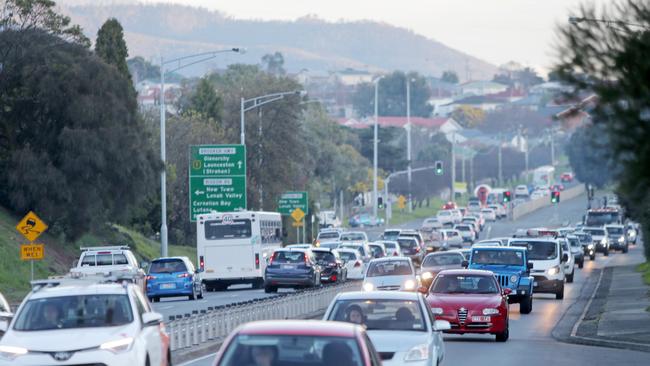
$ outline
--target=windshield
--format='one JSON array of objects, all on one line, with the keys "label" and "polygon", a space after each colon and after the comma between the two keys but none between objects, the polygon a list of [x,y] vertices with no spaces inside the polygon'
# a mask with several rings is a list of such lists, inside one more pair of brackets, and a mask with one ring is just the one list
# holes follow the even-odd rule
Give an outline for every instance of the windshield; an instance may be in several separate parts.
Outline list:
[{"label": "windshield", "polygon": [[619,227],[609,227],[605,229],[607,230],[608,234],[619,235],[623,235],[624,231],[623,228]]},{"label": "windshield", "polygon": [[303,252],[295,251],[280,251],[274,253],[272,260],[273,260],[273,264],[280,263],[304,263],[305,260]]},{"label": "windshield", "polygon": [[159,260],[152,262],[149,273],[167,273],[182,272],[186,272],[187,270],[185,263],[179,259],[168,259],[164,260]]},{"label": "windshield", "polygon": [[[364,364],[356,339],[352,338],[325,336],[291,335],[280,335],[274,334],[254,335],[240,334],[230,343],[219,366],[260,365],[259,360],[268,361],[268,365],[301,365],[308,366],[313,365],[317,366],[326,365],[360,365]],[[344,364],[340,363],[343,358]]]},{"label": "windshield", "polygon": [[396,300],[340,300],[335,303],[332,311],[328,317],[328,320],[360,323],[366,326],[366,330],[378,330],[411,331],[426,332],[427,328],[424,319],[424,315],[418,301]]},{"label": "windshield", "polygon": [[395,242],[385,242],[384,245],[386,249],[396,249],[396,248],[398,244]]},{"label": "windshield", "polygon": [[461,231],[469,231],[472,229],[468,226],[462,225],[456,225],[454,229]]},{"label": "windshield", "polygon": [[383,249],[381,247],[374,245],[370,245],[369,248],[371,253],[374,257],[378,257],[383,255],[384,253]]},{"label": "windshield", "polygon": [[510,244],[511,246],[527,248],[528,252],[528,260],[551,260],[557,258],[558,256],[557,246],[555,242],[535,241],[515,241]]},{"label": "windshield", "polygon": [[89,295],[54,297],[30,300],[23,307],[15,322],[14,329],[18,331],[36,331],[60,329],[118,326],[133,322],[133,316],[128,296],[115,294],[116,295]]},{"label": "windshield", "polygon": [[580,247],[582,246],[579,239],[577,238],[568,238],[568,240],[570,244],[571,247]]},{"label": "windshield", "polygon": [[524,262],[524,255],[522,251],[518,250],[483,249],[477,249],[472,251],[471,258],[471,263],[475,264],[492,265],[509,265],[522,266]]},{"label": "windshield", "polygon": [[346,248],[353,249],[359,251],[361,255],[365,256],[366,254],[363,246],[358,246],[342,245],[344,246],[340,246],[340,248]]},{"label": "windshield", "polygon": [[339,252],[340,258],[345,261],[357,260],[357,256],[354,253],[348,252]]},{"label": "windshield", "polygon": [[389,261],[385,261],[375,262],[371,263],[367,273],[367,277],[394,276],[414,275],[413,274],[412,268],[406,260],[394,260]]},{"label": "windshield", "polygon": [[604,236],[605,234],[605,230],[603,229],[584,229],[584,231],[592,235],[593,236]]},{"label": "windshield", "polygon": [[313,251],[315,257],[317,262],[320,263],[332,263],[336,262],[336,257],[330,252],[317,251]]},{"label": "windshield", "polygon": [[339,237],[339,233],[335,232],[323,232],[318,234],[318,239],[338,239]]},{"label": "windshield", "polygon": [[425,258],[422,265],[424,267],[443,266],[456,265],[460,266],[465,258],[460,254],[456,253],[454,254],[450,254],[430,255]]},{"label": "windshield", "polygon": [[393,239],[398,237],[400,233],[400,231],[390,230],[392,231],[385,231],[383,235],[384,239],[388,239],[393,238]]},{"label": "windshield", "polygon": [[619,218],[618,212],[615,211],[611,212],[588,212],[585,224],[588,226],[601,226],[617,222]]},{"label": "windshield", "polygon": [[437,276],[435,281],[431,289],[431,293],[455,294],[456,293],[483,294],[495,294],[499,293],[498,287],[494,277],[482,275],[447,275],[443,274]]},{"label": "windshield", "polygon": [[365,240],[365,236],[363,234],[359,233],[347,233],[341,235],[341,241],[361,241]]},{"label": "windshield", "polygon": [[225,224],[220,220],[216,220],[206,221],[205,226],[205,240],[214,240],[236,238],[240,239],[243,238],[251,238],[251,221],[248,219],[236,219],[231,223]]},{"label": "windshield", "polygon": [[450,216],[451,214],[451,212],[447,211],[440,211],[439,213],[438,211],[438,216]]},{"label": "windshield", "polygon": [[337,249],[340,245],[340,243],[338,242],[330,242],[328,243],[321,243],[319,246],[322,248],[333,249]]},{"label": "windshield", "polygon": [[411,249],[416,247],[417,245],[416,241],[413,239],[398,239],[398,243],[401,248],[406,248]]}]

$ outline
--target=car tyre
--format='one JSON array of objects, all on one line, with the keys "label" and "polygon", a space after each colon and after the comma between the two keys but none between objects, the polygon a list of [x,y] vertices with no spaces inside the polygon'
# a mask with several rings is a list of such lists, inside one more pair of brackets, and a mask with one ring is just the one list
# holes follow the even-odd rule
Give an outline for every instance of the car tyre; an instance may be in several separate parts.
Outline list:
[{"label": "car tyre", "polygon": [[609,256],[609,248],[605,248],[604,251],[604,256]]},{"label": "car tyre", "polygon": [[265,293],[277,293],[278,289],[277,287],[266,285],[264,288]]},{"label": "car tyre", "polygon": [[520,313],[523,314],[528,314],[532,311],[533,303],[533,299],[531,295],[529,295],[523,299],[520,303]]},{"label": "car tyre", "polygon": [[574,277],[574,272],[570,274],[567,274],[566,277],[566,282],[569,283],[573,283]]},{"label": "car tyre", "polygon": [[196,299],[196,295],[195,291],[196,293],[194,286],[192,286],[192,294],[188,296],[188,299],[191,301]]},{"label": "car tyre", "polygon": [[622,253],[628,253],[629,248],[627,244],[622,250]]},{"label": "car tyre", "polygon": [[556,300],[562,300],[564,297],[564,285],[561,286],[561,287],[555,295],[556,296]]},{"label": "car tyre", "polygon": [[157,303],[160,302],[160,297],[154,297],[153,300],[153,302]]},{"label": "car tyre", "polygon": [[506,323],[506,327],[503,333],[497,333],[495,336],[496,342],[505,342],[508,340],[509,336],[509,325],[510,324]]},{"label": "car tyre", "polygon": [[200,291],[198,295],[197,296],[198,299],[203,299],[204,297],[204,293],[203,284],[200,284]]},{"label": "car tyre", "polygon": [[582,269],[584,265],[584,258],[583,260],[579,262],[578,267],[580,269]]},{"label": "car tyre", "polygon": [[595,255],[595,254],[591,255],[590,256],[590,260],[593,261],[594,261],[596,256]]},{"label": "car tyre", "polygon": [[172,366],[172,361],[171,352],[168,348],[167,355],[167,361],[166,365],[168,366]]}]

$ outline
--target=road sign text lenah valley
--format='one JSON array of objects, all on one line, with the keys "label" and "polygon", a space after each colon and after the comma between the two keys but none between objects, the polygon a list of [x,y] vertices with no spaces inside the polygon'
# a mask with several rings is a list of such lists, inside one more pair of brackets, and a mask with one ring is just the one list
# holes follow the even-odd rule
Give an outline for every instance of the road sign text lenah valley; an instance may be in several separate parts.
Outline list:
[{"label": "road sign text lenah valley", "polygon": [[244,145],[196,145],[190,147],[189,178],[190,219],[195,222],[197,215],[213,211],[224,212],[246,210],[246,154]]},{"label": "road sign text lenah valley", "polygon": [[284,215],[291,215],[298,207],[302,210],[304,215],[308,213],[308,193],[303,191],[301,192],[287,192],[283,193],[278,201],[278,212]]}]

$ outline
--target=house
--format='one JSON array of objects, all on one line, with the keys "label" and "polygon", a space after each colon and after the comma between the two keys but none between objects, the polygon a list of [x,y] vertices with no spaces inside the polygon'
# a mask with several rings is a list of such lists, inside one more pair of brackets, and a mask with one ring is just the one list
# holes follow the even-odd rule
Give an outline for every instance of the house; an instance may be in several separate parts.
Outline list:
[{"label": "house", "polygon": [[490,81],[471,81],[459,85],[460,94],[465,95],[483,96],[493,94],[497,94],[508,90],[508,86],[506,85]]},{"label": "house", "polygon": [[[414,128],[418,128],[426,130],[433,134],[439,132],[447,135],[448,134],[463,130],[462,126],[457,122],[451,118],[433,118],[411,117],[411,123]],[[370,128],[374,126],[374,118],[369,117],[367,118],[358,120],[353,118],[340,118],[336,121],[341,125],[352,128]],[[384,127],[389,127],[406,128],[407,122],[407,118],[402,116],[379,116],[378,121],[379,126]]]},{"label": "house", "polygon": [[342,84],[348,86],[355,86],[362,83],[366,83],[371,82],[375,76],[371,73],[367,71],[361,70],[357,70],[349,68],[339,71],[334,72],[336,79]]}]

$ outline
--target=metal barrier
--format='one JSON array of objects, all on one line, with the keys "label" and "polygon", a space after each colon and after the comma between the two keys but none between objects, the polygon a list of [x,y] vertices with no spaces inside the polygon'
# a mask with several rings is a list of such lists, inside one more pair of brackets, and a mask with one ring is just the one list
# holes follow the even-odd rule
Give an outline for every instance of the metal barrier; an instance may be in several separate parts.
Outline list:
[{"label": "metal barrier", "polygon": [[251,321],[282,319],[294,319],[304,317],[325,310],[330,303],[338,293],[343,292],[361,290],[360,282],[354,281],[338,285],[333,285],[291,293],[281,294],[273,297],[214,307],[208,307],[207,310],[195,311],[189,314],[170,316],[165,326],[170,337],[170,347],[172,351],[189,348],[208,342],[222,340],[238,326]]}]

